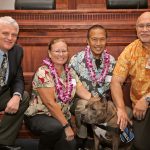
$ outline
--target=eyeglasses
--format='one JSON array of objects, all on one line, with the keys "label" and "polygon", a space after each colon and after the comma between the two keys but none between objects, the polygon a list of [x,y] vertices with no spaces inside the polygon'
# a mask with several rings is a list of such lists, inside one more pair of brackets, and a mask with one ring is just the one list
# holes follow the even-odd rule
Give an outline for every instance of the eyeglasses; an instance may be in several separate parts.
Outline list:
[{"label": "eyeglasses", "polygon": [[141,30],[145,28],[148,30],[150,30],[150,23],[146,23],[148,24],[138,24],[136,25],[137,29]]},{"label": "eyeglasses", "polygon": [[61,54],[59,53],[66,54],[68,53],[68,50],[65,50],[61,49],[63,50],[59,49],[57,50],[52,50],[51,52],[55,53],[56,54]]}]

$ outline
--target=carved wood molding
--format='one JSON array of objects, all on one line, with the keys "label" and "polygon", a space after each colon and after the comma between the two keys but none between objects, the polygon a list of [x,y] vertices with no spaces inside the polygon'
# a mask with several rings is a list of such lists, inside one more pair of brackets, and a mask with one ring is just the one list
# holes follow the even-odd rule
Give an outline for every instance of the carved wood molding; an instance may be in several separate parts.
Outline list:
[{"label": "carved wood molding", "polygon": [[[147,11],[149,10],[147,9],[140,10],[142,9],[138,10],[102,10],[104,11],[97,10],[93,11],[87,10],[41,10],[8,10],[6,11],[2,10],[0,12],[0,16],[11,16],[17,20],[21,26],[21,28],[28,29],[32,28],[33,29],[39,29],[44,28],[42,29],[57,28],[59,25],[59,28],[67,28],[67,26],[72,26],[72,29],[74,26],[78,26],[80,25],[85,28],[88,22],[89,25],[94,23],[98,23],[99,22],[104,25],[105,23],[109,28],[114,28],[113,25],[122,24],[126,25],[125,24],[126,21],[132,25],[133,24],[134,24],[137,18],[142,12]],[[111,24],[107,23],[111,22]]]}]

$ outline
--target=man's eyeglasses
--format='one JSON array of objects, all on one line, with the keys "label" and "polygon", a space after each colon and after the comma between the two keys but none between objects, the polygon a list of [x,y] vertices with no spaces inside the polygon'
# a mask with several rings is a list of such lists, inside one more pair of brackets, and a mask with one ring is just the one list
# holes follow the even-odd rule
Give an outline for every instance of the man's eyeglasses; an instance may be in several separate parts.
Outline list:
[{"label": "man's eyeglasses", "polygon": [[141,29],[139,30],[146,28],[148,30],[150,30],[150,23],[146,24],[138,24],[136,25],[137,29]]}]

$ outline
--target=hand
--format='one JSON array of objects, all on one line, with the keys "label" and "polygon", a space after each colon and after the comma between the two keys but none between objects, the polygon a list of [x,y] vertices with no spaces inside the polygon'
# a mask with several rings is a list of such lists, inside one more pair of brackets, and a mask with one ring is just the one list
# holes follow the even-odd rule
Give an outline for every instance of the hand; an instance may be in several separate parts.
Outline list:
[{"label": "hand", "polygon": [[141,98],[141,99],[137,101],[134,107],[133,112],[133,116],[139,120],[140,120],[144,119],[148,106],[148,105],[147,101],[143,98]]},{"label": "hand", "polygon": [[91,101],[99,101],[100,99],[100,97],[99,97],[95,96],[97,97],[92,97],[88,100]]},{"label": "hand", "polygon": [[66,140],[68,141],[72,141],[74,138],[74,133],[71,127],[70,126],[65,128]]},{"label": "hand", "polygon": [[118,108],[117,110],[117,114],[118,118],[117,123],[119,126],[122,132],[123,130],[124,132],[124,130],[127,126],[129,121],[130,124],[132,124],[131,120],[129,119],[125,109]]},{"label": "hand", "polygon": [[14,114],[18,111],[20,102],[20,98],[16,95],[14,95],[9,101],[7,104],[6,109],[5,107],[5,112],[10,114]]}]

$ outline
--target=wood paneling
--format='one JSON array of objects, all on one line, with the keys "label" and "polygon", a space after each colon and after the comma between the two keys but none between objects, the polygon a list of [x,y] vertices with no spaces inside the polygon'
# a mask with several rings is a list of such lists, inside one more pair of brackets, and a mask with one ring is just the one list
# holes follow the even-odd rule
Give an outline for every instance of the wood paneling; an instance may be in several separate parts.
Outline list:
[{"label": "wood paneling", "polygon": [[79,0],[76,0],[76,8],[79,9],[90,9],[88,8],[93,9],[100,9],[98,10],[102,9],[106,9],[106,4],[105,0],[81,0],[83,1]]},{"label": "wood paneling", "polygon": [[68,1],[70,0],[56,0],[56,9],[69,9],[68,5]]},{"label": "wood paneling", "polygon": [[[65,9],[92,9],[97,10],[95,9],[100,10],[107,9],[106,6],[106,0],[56,0],[56,8],[58,9],[62,9],[60,10]],[[148,8],[150,8],[150,0],[148,0]]]}]

